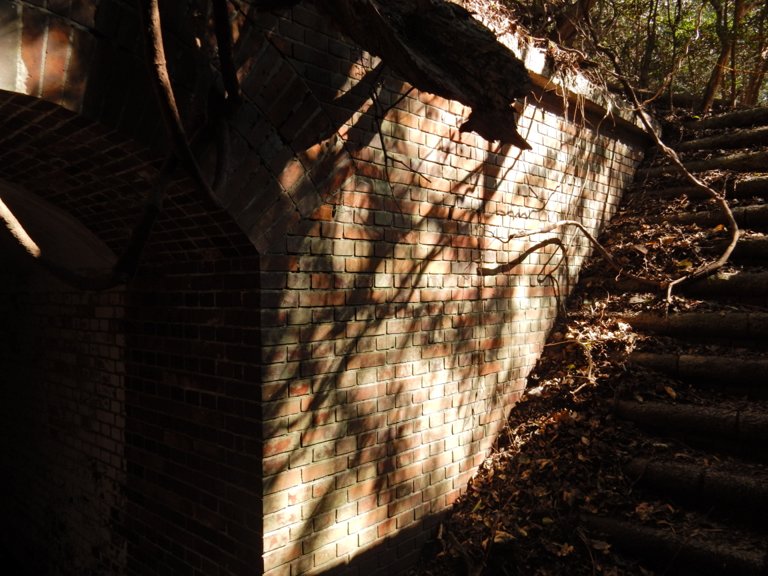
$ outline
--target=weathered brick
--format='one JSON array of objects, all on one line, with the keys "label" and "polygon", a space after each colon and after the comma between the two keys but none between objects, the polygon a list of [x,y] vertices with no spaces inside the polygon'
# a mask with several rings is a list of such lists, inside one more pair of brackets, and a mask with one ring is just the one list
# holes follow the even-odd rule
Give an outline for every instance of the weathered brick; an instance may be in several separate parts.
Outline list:
[{"label": "weathered brick", "polygon": [[[215,573],[218,566],[251,567],[258,562],[254,531],[263,533],[264,568],[269,576],[319,571],[351,558],[446,507],[458,497],[520,392],[556,313],[555,287],[538,282],[541,272],[565,273],[548,260],[555,251],[543,248],[509,273],[478,276],[477,267],[508,264],[531,243],[501,243],[509,234],[576,213],[593,232],[613,210],[641,155],[637,149],[560,117],[556,110],[528,108],[520,122],[538,149],[519,154],[455,129],[468,112],[462,104],[415,91],[389,111],[379,130],[352,90],[377,60],[344,41],[312,5],[260,17],[248,42],[254,57],[241,68],[246,103],[232,119],[231,187],[221,197],[231,214],[207,215],[185,183],[177,183],[148,250],[147,288],[133,287],[100,297],[48,292],[23,297],[43,311],[47,360],[57,359],[62,372],[81,365],[93,372],[80,380],[107,382],[116,390],[97,393],[110,402],[82,419],[94,425],[76,444],[117,488],[128,469],[133,485],[129,552],[165,558],[181,572]],[[4,175],[70,212],[114,248],[125,245],[127,214],[132,214],[157,168],[109,140],[132,124],[148,129],[147,141],[158,142],[159,117],[142,117],[115,94],[139,77],[128,70],[135,26],[118,5],[100,19],[101,35],[120,44],[119,67],[83,66],[103,43],[82,29],[72,33],[58,14],[77,9],[68,2],[48,2],[49,14],[24,6],[22,58],[29,94],[101,117],[113,134],[88,143],[89,126],[80,118],[66,118],[50,103],[0,96]],[[136,503],[163,494],[167,483],[184,491],[182,498],[207,507],[196,514],[173,502],[164,517]],[[71,154],[93,159],[98,168],[77,167],[77,184],[59,162],[73,142],[84,147]],[[568,231],[569,273],[575,277],[589,245]],[[175,87],[185,108],[193,68],[172,60]],[[55,149],[48,168],[21,146],[32,138]],[[47,401],[54,409],[74,380],[57,374]],[[407,88],[388,79],[379,95],[383,105],[396,102]],[[70,75],[75,66],[114,80],[109,91],[92,79]],[[198,535],[179,530],[178,523],[219,527]],[[487,390],[500,390],[498,408],[486,410]],[[177,478],[180,460],[198,486]],[[127,456],[121,450],[127,422],[130,428]],[[130,318],[126,318],[125,291],[131,294]],[[404,560],[416,547],[410,543],[402,546]],[[101,184],[91,195],[87,177]],[[218,480],[226,469],[226,494]],[[474,403],[478,416],[464,420]],[[56,186],[37,186],[35,176]],[[384,144],[391,163],[384,171]],[[77,543],[88,550],[99,541]],[[110,173],[94,178],[99,167]]]}]

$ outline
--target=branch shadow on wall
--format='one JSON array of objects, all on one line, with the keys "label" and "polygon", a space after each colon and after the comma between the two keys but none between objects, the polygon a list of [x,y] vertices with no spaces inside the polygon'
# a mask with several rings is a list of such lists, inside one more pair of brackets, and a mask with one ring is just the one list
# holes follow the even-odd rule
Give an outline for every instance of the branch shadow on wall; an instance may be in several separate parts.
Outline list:
[{"label": "branch shadow on wall", "polygon": [[[552,154],[536,165],[504,146],[486,145],[485,155],[470,169],[455,169],[453,161],[467,145],[455,129],[438,138],[432,152],[423,158],[409,154],[407,128],[408,100],[389,111],[390,119],[378,118],[372,100],[349,99],[362,111],[344,133],[347,149],[356,162],[356,183],[333,198],[332,216],[308,224],[304,239],[296,244],[297,264],[284,278],[284,286],[291,286],[290,276],[311,275],[305,305],[312,307],[312,325],[299,307],[285,317],[285,326],[299,326],[296,351],[282,362],[283,341],[262,359],[266,367],[280,362],[280,378],[269,384],[264,406],[265,438],[301,433],[292,451],[265,457],[265,494],[288,490],[291,505],[278,513],[282,524],[292,528],[265,542],[265,554],[294,545],[309,557],[297,561],[300,570],[312,565],[311,554],[333,543],[347,545],[348,538],[382,538],[442,510],[460,490],[453,480],[473,468],[495,421],[504,421],[504,412],[521,392],[522,371],[514,367],[520,357],[539,353],[535,345],[515,345],[510,330],[529,329],[543,334],[553,319],[545,308],[515,308],[515,294],[550,281],[557,285],[542,293],[550,294],[576,280],[576,265],[562,269],[555,253],[543,253],[512,274],[477,276],[476,267],[492,254],[491,264],[505,264],[534,242],[510,243],[499,233],[545,221],[551,202],[562,207],[556,219],[579,218],[587,213],[589,171],[578,173],[580,165],[596,161],[594,148],[574,137],[562,144],[578,151],[567,159],[575,169],[562,171],[563,158]],[[376,87],[379,102],[395,103],[404,93],[403,83],[388,77],[384,87]],[[340,269],[332,245],[354,237],[354,258],[341,258],[346,267]],[[570,255],[583,256],[589,248],[576,238],[564,236]],[[441,190],[431,181],[450,180],[450,188]],[[449,446],[445,439],[455,434],[457,445]],[[457,284],[440,285],[450,275]],[[419,96],[424,109],[431,97]],[[506,204],[518,206],[511,211],[500,208]],[[303,485],[290,488],[297,477]],[[348,497],[353,484],[357,498]]]}]

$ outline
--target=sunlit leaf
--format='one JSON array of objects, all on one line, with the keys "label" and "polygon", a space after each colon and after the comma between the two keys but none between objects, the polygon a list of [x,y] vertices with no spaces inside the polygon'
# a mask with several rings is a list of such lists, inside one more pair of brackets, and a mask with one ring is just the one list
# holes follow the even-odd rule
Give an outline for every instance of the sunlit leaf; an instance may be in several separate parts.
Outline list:
[{"label": "sunlit leaf", "polygon": [[515,536],[510,533],[503,530],[497,530],[494,535],[494,539],[493,540],[495,544],[503,544],[515,539]]},{"label": "sunlit leaf", "polygon": [[607,542],[599,540],[594,540],[594,538],[591,542],[591,547],[595,550],[600,551],[604,553],[609,553],[611,546],[611,544]]}]

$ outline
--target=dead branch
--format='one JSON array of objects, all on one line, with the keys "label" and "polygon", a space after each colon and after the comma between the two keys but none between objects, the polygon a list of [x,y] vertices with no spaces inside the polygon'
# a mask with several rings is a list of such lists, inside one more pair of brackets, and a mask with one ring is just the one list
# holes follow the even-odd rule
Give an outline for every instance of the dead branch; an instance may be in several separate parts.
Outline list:
[{"label": "dead branch", "polygon": [[168,73],[163,43],[158,0],[139,0],[141,17],[144,28],[145,49],[152,73],[153,84],[164,121],[175,151],[182,165],[196,184],[200,192],[203,201],[210,209],[218,209],[219,205],[214,194],[203,175],[199,165],[193,154],[183,126]]},{"label": "dead branch", "polygon": [[501,274],[510,271],[520,264],[531,254],[540,248],[549,245],[556,245],[563,251],[564,259],[567,263],[567,253],[565,247],[560,239],[555,237],[550,237],[526,249],[521,255],[509,262],[493,268],[478,268],[477,273],[482,276],[485,276]]},{"label": "dead branch", "polygon": [[665,144],[653,128],[635,90],[624,73],[616,55],[611,49],[601,44],[588,14],[586,14],[584,20],[591,39],[596,49],[603,54],[611,61],[615,73],[635,107],[635,113],[642,123],[646,131],[653,139],[657,146],[682,173],[690,183],[715,201],[722,212],[726,226],[730,233],[730,242],[724,251],[718,259],[702,266],[695,270],[670,282],[666,285],[667,301],[671,300],[672,291],[675,286],[712,274],[726,264],[731,254],[739,241],[739,227],[725,198],[692,174],[685,166],[676,152]]},{"label": "dead branch", "polygon": [[637,282],[654,288],[658,290],[662,287],[661,282],[654,280],[638,276],[624,271],[622,267],[618,265],[606,248],[579,222],[574,220],[561,220],[538,229],[519,232],[511,235],[507,241],[530,236],[541,233],[546,233],[551,232],[561,227],[570,226],[574,226],[579,229],[598,251],[603,257],[608,265],[621,276],[632,279]]}]

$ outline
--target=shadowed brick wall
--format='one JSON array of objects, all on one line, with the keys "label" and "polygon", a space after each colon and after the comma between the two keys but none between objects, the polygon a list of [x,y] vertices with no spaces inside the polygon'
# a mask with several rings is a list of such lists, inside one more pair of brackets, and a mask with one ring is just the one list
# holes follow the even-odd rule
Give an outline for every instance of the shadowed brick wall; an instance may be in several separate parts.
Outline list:
[{"label": "shadowed brick wall", "polygon": [[[0,252],[12,254],[3,280],[4,364],[11,384],[3,386],[3,471],[13,478],[14,496],[2,510],[21,528],[0,540],[5,549],[36,550],[40,561],[68,573],[99,570],[117,574],[231,574],[388,573],[414,562],[421,546],[487,453],[538,356],[558,307],[591,247],[572,230],[556,231],[567,255],[550,243],[515,265],[509,264],[546,235],[509,240],[509,235],[563,219],[577,219],[594,232],[611,217],[641,155],[643,142],[632,125],[575,96],[536,67],[535,89],[521,106],[520,131],[534,149],[525,152],[457,131],[470,109],[411,88],[376,58],[343,37],[315,2],[307,0],[291,10],[233,15],[235,55],[245,103],[228,117],[227,185],[218,194],[221,210],[206,210],[190,180],[177,175],[134,283],[105,293],[82,293],[55,282],[3,243]],[[29,2],[0,7],[0,50],[18,66],[0,72],[0,178],[68,214],[118,255],[124,248],[164,156],[168,152],[147,78],[134,3],[114,0],[91,3]],[[171,74],[189,132],[206,120],[206,93],[220,81],[208,66],[210,33],[195,3],[162,2]],[[532,68],[544,55],[519,39],[509,40]],[[203,141],[196,149],[207,172],[216,164],[216,147]]]}]

